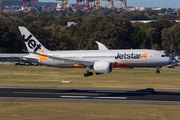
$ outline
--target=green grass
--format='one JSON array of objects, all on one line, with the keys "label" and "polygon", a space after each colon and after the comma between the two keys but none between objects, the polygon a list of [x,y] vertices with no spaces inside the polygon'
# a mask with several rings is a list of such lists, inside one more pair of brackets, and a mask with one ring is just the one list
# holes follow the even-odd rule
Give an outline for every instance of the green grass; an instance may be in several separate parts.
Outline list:
[{"label": "green grass", "polygon": [[[163,68],[160,74],[155,73],[155,68],[136,68],[137,70],[115,70],[111,73],[104,74],[100,75],[96,75],[89,77],[85,78],[82,73],[85,73],[85,69],[62,69],[46,67],[32,67],[12,66],[0,65],[0,68],[4,68],[4,70],[0,70],[0,86],[4,86],[33,87],[49,87],[72,88],[112,88],[135,89],[143,89],[148,88],[161,89],[176,90],[180,90],[180,76],[179,72],[166,72],[163,70],[168,70],[179,71],[179,69],[171,69]],[[0,102],[0,120],[31,120],[29,119],[38,120],[77,120],[140,120],[176,120],[180,118],[180,107],[176,105],[147,105],[125,104],[111,104],[89,103],[73,103],[33,102],[18,102],[18,104],[14,104],[14,102]],[[63,84],[62,81],[70,81],[70,84]],[[147,69],[154,70],[154,71],[144,71]],[[44,70],[35,70],[37,69],[46,69]],[[57,69],[55,70],[47,70],[49,69]],[[32,70],[27,70],[32,68]]]},{"label": "green grass", "polygon": [[178,120],[180,117],[180,107],[178,106],[155,105],[133,105],[123,104],[125,105],[119,104],[107,104],[85,103],[50,103],[28,102],[19,102],[18,104],[14,104],[14,102],[0,102],[0,119],[3,120],[12,120],[10,119],[17,120],[31,120],[29,119],[38,120],[90,120]]},{"label": "green grass", "polygon": [[[0,86],[9,86],[30,87],[58,87],[79,88],[112,88],[133,89],[143,89],[147,88],[162,89],[176,90],[180,90],[180,73],[178,72],[164,72],[163,73],[164,67],[159,75],[155,73],[155,68],[145,68],[148,69],[154,70],[154,71],[143,71],[143,69],[137,71],[135,70],[113,70],[113,72],[100,75],[94,75],[90,77],[85,78],[83,75],[84,74],[86,70],[84,69],[65,69],[53,70],[45,70],[47,69],[54,69],[50,67],[34,67],[33,66],[33,70],[23,70],[23,67],[19,66],[18,68],[11,66],[7,66],[12,68],[9,70],[0,70]],[[62,81],[70,81],[70,83],[68,84],[63,84]],[[42,69],[40,68],[46,69],[44,70],[35,70],[38,69]],[[25,67],[31,69],[32,67]],[[134,69],[138,69],[140,68],[136,68]],[[15,70],[11,70],[12,69],[16,69]],[[167,70],[171,70],[173,69],[169,69]]]}]

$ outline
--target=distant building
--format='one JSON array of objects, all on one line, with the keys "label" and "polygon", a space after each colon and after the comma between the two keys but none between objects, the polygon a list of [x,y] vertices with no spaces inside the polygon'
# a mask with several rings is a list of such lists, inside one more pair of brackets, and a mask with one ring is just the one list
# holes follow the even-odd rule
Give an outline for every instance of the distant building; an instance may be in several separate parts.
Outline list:
[{"label": "distant building", "polygon": [[159,8],[154,7],[150,9],[154,10],[161,10],[163,8]]},{"label": "distant building", "polygon": [[146,11],[148,9],[145,7],[140,7],[139,10],[142,11]]},{"label": "distant building", "polygon": [[71,25],[75,25],[77,23],[75,22],[67,22],[67,26],[70,27]]},{"label": "distant building", "polygon": [[167,10],[174,10],[171,8],[164,8]]},{"label": "distant building", "polygon": [[127,7],[126,10],[129,11],[139,11],[139,7]]},{"label": "distant building", "polygon": [[180,10],[180,6],[179,7],[178,5],[177,10]]},{"label": "distant building", "polygon": [[129,21],[132,23],[138,22],[147,23],[157,21],[155,20],[137,20],[135,21]]},{"label": "distant building", "polygon": [[158,13],[158,15],[170,15],[172,13],[168,12],[163,12],[165,13]]},{"label": "distant building", "polygon": [[134,7],[127,7],[126,10],[129,11],[134,11]]}]

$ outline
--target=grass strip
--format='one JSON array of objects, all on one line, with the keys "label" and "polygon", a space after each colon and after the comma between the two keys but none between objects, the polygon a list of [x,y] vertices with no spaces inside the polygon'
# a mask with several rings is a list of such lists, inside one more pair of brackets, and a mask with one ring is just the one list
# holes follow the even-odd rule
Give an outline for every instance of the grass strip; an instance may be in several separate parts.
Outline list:
[{"label": "grass strip", "polygon": [[[15,68],[15,70],[0,70],[0,86],[27,87],[61,87],[67,88],[65,87],[72,88],[103,88],[134,89],[143,89],[148,88],[172,90],[180,90],[180,76],[179,72],[163,72],[163,70],[160,74],[156,74],[155,71],[123,70],[115,70],[111,73],[108,73],[100,75],[94,75],[90,77],[84,77],[83,74],[85,73],[85,69],[71,69],[49,70],[45,70],[47,69],[39,70],[20,70]],[[62,81],[69,81],[71,82],[67,84],[63,84]]]},{"label": "grass strip", "polygon": [[180,107],[176,106],[156,105],[132,105],[124,104],[126,105],[120,104],[107,104],[85,103],[53,103],[41,102],[43,103],[35,102],[18,102],[18,104],[14,104],[14,102],[0,102],[0,119],[12,120],[21,120],[19,119],[27,120],[31,119],[36,120],[34,119],[43,120],[49,120],[49,119],[53,120],[57,119],[70,120],[176,120],[180,118]]}]

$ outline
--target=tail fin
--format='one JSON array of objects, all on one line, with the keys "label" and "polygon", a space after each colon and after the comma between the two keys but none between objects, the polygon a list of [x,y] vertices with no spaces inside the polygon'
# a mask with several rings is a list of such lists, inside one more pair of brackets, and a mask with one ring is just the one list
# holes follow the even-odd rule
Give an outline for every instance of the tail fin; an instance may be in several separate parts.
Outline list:
[{"label": "tail fin", "polygon": [[18,26],[20,27],[18,27],[20,31],[26,46],[28,51],[31,52],[41,53],[42,52],[48,52],[50,51],[46,49],[33,35],[24,27]]}]

